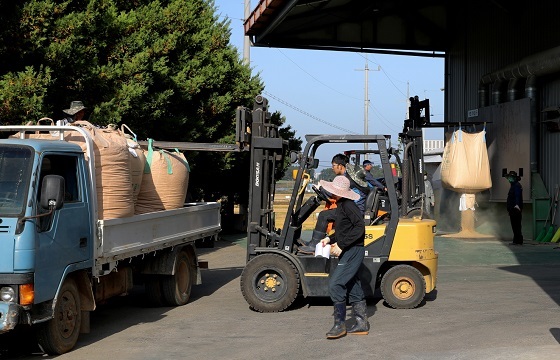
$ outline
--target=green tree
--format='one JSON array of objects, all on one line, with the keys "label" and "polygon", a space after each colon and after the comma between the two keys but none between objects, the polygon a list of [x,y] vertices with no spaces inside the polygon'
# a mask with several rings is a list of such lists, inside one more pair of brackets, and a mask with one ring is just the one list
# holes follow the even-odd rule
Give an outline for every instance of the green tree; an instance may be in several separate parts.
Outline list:
[{"label": "green tree", "polygon": [[332,181],[336,175],[335,174],[332,168],[329,167],[322,170],[319,175],[318,178],[320,180]]},{"label": "green tree", "polygon": [[[139,140],[150,138],[165,141],[182,141],[212,143],[233,143],[235,131],[235,110],[237,106],[251,106],[253,100],[264,88],[263,81],[242,62],[236,49],[230,42],[229,20],[219,21],[213,0],[142,0],[128,1],[106,0],[32,0],[0,3],[0,34],[3,40],[0,51],[0,122],[4,124],[19,124],[47,116],[56,120],[72,100],[82,100],[88,108],[89,121],[100,126],[125,124],[136,133]],[[216,200],[223,194],[239,194],[239,183],[249,183],[243,153],[185,152],[191,168],[190,191],[193,200]],[[288,136],[294,132],[287,127],[281,130]]]}]

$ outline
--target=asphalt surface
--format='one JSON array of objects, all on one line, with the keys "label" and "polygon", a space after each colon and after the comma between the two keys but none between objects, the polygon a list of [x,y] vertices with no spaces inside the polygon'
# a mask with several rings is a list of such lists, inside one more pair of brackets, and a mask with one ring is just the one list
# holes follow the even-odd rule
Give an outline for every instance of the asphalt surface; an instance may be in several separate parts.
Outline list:
[{"label": "asphalt surface", "polygon": [[176,308],[155,308],[145,305],[141,287],[128,296],[119,298],[100,306],[91,316],[91,333],[81,335],[76,347],[72,352],[56,357],[45,356],[26,333],[0,335],[0,359],[130,359],[268,359],[353,359],[366,358],[407,360],[418,359],[560,359],[560,251],[555,244],[540,244],[528,242],[523,246],[508,246],[507,242],[494,239],[460,239],[436,237],[436,247],[440,255],[437,291],[416,309],[396,310],[385,306],[380,298],[368,299],[368,315],[372,330],[368,336],[349,336],[336,340],[325,340],[325,334],[333,324],[330,299],[313,299],[300,302],[296,308],[282,313],[262,314],[250,310],[240,291],[239,279],[245,260],[245,238],[231,236],[219,240],[214,248],[199,249],[199,260],[208,261],[209,268],[203,271],[203,285],[194,287],[192,300],[186,305]]}]

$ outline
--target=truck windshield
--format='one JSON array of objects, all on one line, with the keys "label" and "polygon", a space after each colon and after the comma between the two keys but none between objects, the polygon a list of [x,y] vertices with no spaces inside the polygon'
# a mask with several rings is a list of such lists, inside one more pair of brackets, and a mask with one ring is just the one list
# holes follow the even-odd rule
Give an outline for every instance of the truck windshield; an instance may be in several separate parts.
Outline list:
[{"label": "truck windshield", "polygon": [[29,147],[21,146],[0,146],[0,216],[18,216],[23,214],[32,166],[32,162],[31,158],[33,153]]}]

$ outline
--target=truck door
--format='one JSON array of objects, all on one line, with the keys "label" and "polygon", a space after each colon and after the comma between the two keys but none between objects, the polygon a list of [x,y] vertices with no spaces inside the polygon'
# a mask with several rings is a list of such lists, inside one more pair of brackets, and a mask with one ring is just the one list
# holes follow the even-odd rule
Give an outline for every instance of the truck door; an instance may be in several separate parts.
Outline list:
[{"label": "truck door", "polygon": [[[65,178],[65,187],[64,206],[59,210],[55,211],[54,216],[47,216],[39,218],[38,235],[38,246],[35,277],[35,298],[36,302],[52,299],[65,269],[68,265],[75,264],[81,268],[92,265],[85,262],[92,257],[90,211],[87,200],[86,179],[77,155],[45,155],[42,160],[40,174],[38,178],[37,199],[40,199],[41,182],[45,175],[59,175]],[[41,212],[41,208],[36,211]]]}]

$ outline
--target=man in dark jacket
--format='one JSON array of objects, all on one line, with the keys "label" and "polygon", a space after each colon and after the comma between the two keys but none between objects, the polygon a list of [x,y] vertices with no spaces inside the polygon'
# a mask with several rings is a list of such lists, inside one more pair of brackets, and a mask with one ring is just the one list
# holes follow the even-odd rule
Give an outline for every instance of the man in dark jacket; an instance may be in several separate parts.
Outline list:
[{"label": "man in dark jacket", "polygon": [[520,178],[515,171],[510,171],[505,178],[510,182],[510,187],[507,198],[507,209],[510,219],[511,225],[513,232],[513,242],[509,245],[523,245],[522,224],[523,192],[522,186],[519,182]]},{"label": "man in dark jacket", "polygon": [[[359,275],[359,270],[365,255],[364,245],[365,233],[365,225],[363,215],[354,201],[359,199],[359,195],[350,189],[350,182],[346,176],[340,174],[331,182],[321,180],[319,184],[327,191],[331,193],[337,204],[335,221],[336,229],[334,236],[321,239],[322,246],[332,243],[330,254],[338,257],[338,264],[329,279],[329,293],[334,306],[334,325],[326,335],[327,339],[336,339],[348,334],[365,335],[369,334],[369,323],[367,317],[367,306]],[[345,323],[346,315],[346,305],[347,301],[351,304],[356,322],[347,332]]]}]

